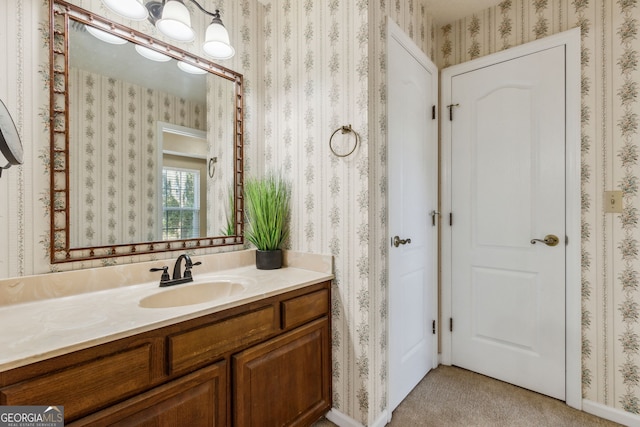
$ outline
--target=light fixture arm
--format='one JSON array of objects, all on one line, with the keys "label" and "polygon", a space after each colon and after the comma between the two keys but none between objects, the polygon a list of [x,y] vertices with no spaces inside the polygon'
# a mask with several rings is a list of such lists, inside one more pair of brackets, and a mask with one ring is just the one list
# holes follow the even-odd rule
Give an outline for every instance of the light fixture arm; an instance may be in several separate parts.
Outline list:
[{"label": "light fixture arm", "polygon": [[[154,25],[161,17],[162,10],[167,0],[155,0],[146,2],[145,6],[149,13],[148,20]],[[214,21],[222,25],[222,23],[219,9],[216,9],[215,12],[211,12],[205,9],[198,1],[194,0],[189,0],[196,5],[199,10],[208,15],[213,17]]]},{"label": "light fixture arm", "polygon": [[219,10],[217,8],[216,11],[213,13],[208,11],[195,0],[189,0],[193,3],[204,13],[214,17],[215,18],[220,18]]}]

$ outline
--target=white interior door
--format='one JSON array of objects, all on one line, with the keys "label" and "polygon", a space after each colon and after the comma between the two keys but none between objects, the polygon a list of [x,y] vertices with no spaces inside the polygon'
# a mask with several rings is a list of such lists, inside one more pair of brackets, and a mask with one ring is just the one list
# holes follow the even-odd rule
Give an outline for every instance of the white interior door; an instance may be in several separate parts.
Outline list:
[{"label": "white interior door", "polygon": [[451,75],[451,104],[455,104],[451,126],[451,254],[452,320],[451,352],[453,364],[563,400],[565,396],[565,61],[565,46],[557,46],[473,70]]},{"label": "white interior door", "polygon": [[436,363],[436,339],[431,324],[436,319],[437,241],[437,228],[432,223],[431,212],[437,210],[437,191],[438,161],[436,120],[432,119],[432,108],[437,102],[437,68],[428,59],[396,25],[389,21],[388,51],[388,121],[389,243],[389,357],[390,411],[395,408]]}]

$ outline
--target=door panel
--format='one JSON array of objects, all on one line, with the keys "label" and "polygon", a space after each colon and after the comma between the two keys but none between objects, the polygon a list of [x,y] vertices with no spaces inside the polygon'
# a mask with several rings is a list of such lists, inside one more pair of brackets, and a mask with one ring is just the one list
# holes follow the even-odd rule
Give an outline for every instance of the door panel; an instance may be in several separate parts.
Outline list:
[{"label": "door panel", "polygon": [[[435,104],[437,95],[437,69],[401,30],[390,21],[388,45],[388,130],[389,234],[389,359],[390,409],[393,410],[436,363],[435,335],[431,332],[431,323],[435,318],[436,296],[437,229],[432,224],[429,212],[437,210],[437,150],[436,121],[431,119],[431,108]],[[411,240],[396,247],[392,242],[394,237]]]},{"label": "door panel", "polygon": [[[484,245],[500,247],[528,247],[531,234],[531,185],[532,163],[530,155],[532,149],[531,126],[531,108],[532,88],[501,87],[480,98],[475,107],[477,117],[470,120],[474,128],[471,135],[475,135],[475,145],[472,149],[475,157],[472,161],[472,195],[484,195],[474,199],[475,214],[471,218],[477,222],[473,228],[478,245]],[[509,221],[497,221],[498,217],[509,218]],[[503,169],[500,173],[496,173],[496,167]],[[503,182],[506,176],[509,182]]]},{"label": "door panel", "polygon": [[[559,46],[454,76],[451,83],[452,102],[458,105],[452,125],[452,210],[455,216],[452,231],[452,311],[454,322],[451,363],[561,399],[565,392],[565,244],[565,195],[564,191],[565,163],[565,99],[564,46]],[[552,247],[539,242],[533,245],[532,240],[548,234],[558,235],[562,243]]]},{"label": "door panel", "polygon": [[[489,344],[496,344],[522,350],[535,351],[537,340],[535,335],[536,313],[536,308],[538,304],[536,274],[517,272],[510,272],[499,269],[479,268],[472,268],[473,311],[472,336]],[[507,300],[512,304],[503,304]],[[495,298],[496,294],[503,297]]]}]

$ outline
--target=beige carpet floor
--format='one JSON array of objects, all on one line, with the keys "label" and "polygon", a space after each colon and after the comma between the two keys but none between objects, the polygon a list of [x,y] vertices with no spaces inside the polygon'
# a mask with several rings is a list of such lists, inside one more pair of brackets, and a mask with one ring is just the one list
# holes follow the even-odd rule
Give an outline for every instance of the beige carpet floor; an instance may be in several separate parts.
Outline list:
[{"label": "beige carpet floor", "polygon": [[[568,407],[565,403],[479,374],[455,367],[440,366],[429,373],[394,411],[389,427],[410,427],[414,426],[435,427],[598,427],[611,427],[617,424]],[[335,425],[326,420],[320,420],[313,427],[331,427]]]}]

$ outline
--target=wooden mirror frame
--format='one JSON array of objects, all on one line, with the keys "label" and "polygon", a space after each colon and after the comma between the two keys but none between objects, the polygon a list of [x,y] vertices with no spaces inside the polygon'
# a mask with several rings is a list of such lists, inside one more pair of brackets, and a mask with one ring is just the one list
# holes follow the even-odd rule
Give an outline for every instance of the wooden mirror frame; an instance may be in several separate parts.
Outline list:
[{"label": "wooden mirror frame", "polygon": [[[244,244],[243,232],[244,216],[242,192],[243,186],[243,76],[238,73],[132,29],[114,22],[62,0],[52,0],[50,4],[50,115],[49,119],[50,131],[50,259],[52,264],[164,252],[236,245]],[[231,81],[235,84],[234,141],[234,172],[235,234],[230,236],[202,237],[198,238],[71,248],[70,244],[69,148],[69,95],[67,90],[69,77],[69,18],[99,28],[134,43],[142,45]]]}]

